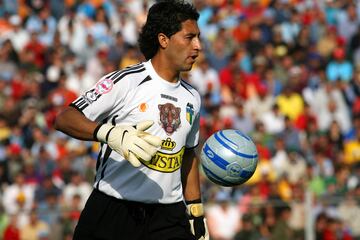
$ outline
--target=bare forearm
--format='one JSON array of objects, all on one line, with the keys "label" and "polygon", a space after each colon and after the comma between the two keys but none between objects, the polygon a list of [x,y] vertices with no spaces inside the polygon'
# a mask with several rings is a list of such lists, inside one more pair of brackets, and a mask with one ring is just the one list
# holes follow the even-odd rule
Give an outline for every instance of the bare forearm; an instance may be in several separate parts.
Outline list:
[{"label": "bare forearm", "polygon": [[198,160],[196,156],[194,151],[190,151],[184,155],[184,164],[182,170],[182,181],[185,200],[188,201],[196,200],[201,198],[200,184],[199,177]]},{"label": "bare forearm", "polygon": [[55,122],[55,128],[60,131],[68,135],[78,139],[85,140],[94,140],[93,133],[98,124],[98,123],[92,121],[88,119],[80,112],[72,107],[68,107],[58,115]]}]

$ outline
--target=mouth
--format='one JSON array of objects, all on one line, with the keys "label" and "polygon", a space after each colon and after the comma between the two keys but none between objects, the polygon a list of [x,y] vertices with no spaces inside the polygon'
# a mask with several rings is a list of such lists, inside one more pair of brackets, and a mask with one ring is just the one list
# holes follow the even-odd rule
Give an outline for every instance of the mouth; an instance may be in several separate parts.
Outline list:
[{"label": "mouth", "polygon": [[189,56],[189,59],[193,62],[195,62],[198,56],[199,55],[191,55],[193,56]]}]

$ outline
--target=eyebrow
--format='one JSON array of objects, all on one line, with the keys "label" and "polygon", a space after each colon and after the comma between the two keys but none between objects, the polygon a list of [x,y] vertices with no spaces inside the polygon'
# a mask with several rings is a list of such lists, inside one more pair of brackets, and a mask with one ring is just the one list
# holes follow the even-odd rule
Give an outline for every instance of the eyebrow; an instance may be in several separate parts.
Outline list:
[{"label": "eyebrow", "polygon": [[200,37],[200,31],[199,33],[195,33],[189,32],[190,33],[186,33],[185,36],[189,36],[193,37],[196,36]]}]

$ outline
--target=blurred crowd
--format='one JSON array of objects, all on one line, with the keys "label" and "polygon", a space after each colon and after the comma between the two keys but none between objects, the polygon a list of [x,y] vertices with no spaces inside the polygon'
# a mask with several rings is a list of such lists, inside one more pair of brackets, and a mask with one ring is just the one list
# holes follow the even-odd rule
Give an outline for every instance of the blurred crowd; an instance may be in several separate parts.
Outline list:
[{"label": "blurred crowd", "polygon": [[[192,0],[200,13],[199,25],[201,32],[203,52],[193,70],[183,76],[202,94],[201,143],[217,130],[228,128],[238,129],[250,136],[256,143],[259,155],[259,163],[255,174],[247,183],[237,187],[225,188],[215,185],[202,175],[202,187],[210,233],[213,240],[272,239],[284,240],[309,238],[323,240],[341,240],[360,239],[360,2],[352,0]],[[1,0],[0,5],[0,240],[72,239],[72,233],[86,200],[92,190],[98,147],[96,143],[79,141],[54,130],[53,125],[57,113],[94,84],[104,74],[144,60],[137,47],[138,32],[145,20],[147,10],[154,0]]]}]

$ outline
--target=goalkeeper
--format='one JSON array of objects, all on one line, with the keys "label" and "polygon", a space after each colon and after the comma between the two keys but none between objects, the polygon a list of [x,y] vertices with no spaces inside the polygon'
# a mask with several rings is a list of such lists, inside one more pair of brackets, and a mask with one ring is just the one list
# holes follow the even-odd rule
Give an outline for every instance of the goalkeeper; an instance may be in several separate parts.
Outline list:
[{"label": "goalkeeper", "polygon": [[74,240],[90,240],[94,239],[113,240],[123,239],[127,240],[208,239],[208,236],[201,199],[198,168],[198,161],[193,150],[198,146],[199,126],[200,94],[180,77],[181,72],[190,70],[201,50],[200,33],[197,23],[199,15],[195,8],[187,1],[158,1],[149,10],[146,22],[139,35],[139,47],[147,61],[104,75],[92,88],[85,92],[68,107],[58,115],[55,123],[56,129],[78,139],[97,141],[102,144],[97,161],[94,189],[82,212],[74,233]]}]

